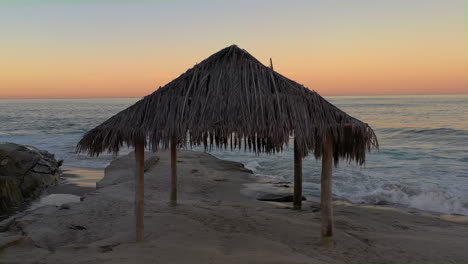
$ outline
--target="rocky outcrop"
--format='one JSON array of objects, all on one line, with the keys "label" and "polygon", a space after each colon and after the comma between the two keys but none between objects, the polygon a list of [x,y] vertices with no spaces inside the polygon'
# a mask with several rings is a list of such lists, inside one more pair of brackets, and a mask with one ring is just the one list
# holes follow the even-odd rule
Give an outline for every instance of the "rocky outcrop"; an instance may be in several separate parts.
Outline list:
[{"label": "rocky outcrop", "polygon": [[46,151],[43,151],[33,147],[11,143],[0,143],[0,214],[9,208],[20,204],[28,199],[34,198],[41,194],[46,187],[57,184],[61,173],[60,168],[62,161],[57,161],[54,155]]}]

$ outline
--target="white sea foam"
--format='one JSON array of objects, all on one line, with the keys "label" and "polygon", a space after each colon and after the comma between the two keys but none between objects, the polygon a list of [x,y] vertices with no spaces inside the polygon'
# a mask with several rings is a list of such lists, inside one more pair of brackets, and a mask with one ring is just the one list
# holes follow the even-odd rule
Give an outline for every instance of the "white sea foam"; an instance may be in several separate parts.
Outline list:
[{"label": "white sea foam", "polygon": [[464,207],[464,203],[457,197],[451,197],[445,193],[434,191],[423,193],[410,197],[408,202],[409,206],[415,208],[430,211],[442,213],[455,214],[459,214],[468,215],[468,208]]},{"label": "white sea foam", "polygon": [[255,161],[250,161],[245,164],[244,167],[250,170],[255,173],[255,172],[259,172],[258,171],[261,167],[261,166],[258,162],[254,160]]},{"label": "white sea foam", "polygon": [[369,193],[364,192],[351,194],[347,193],[339,193],[341,195],[349,198],[352,202],[370,204],[393,204],[437,213],[458,214],[468,215],[468,209],[465,202],[461,199],[462,195],[454,190],[448,190],[434,189],[430,190],[426,189],[415,190],[407,187],[402,188],[397,185],[393,188],[384,185]]}]

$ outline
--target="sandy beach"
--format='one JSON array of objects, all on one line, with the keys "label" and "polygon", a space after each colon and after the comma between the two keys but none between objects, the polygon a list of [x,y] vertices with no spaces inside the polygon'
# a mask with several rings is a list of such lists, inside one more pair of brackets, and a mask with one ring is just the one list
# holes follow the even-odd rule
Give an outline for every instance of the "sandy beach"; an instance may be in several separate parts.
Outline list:
[{"label": "sandy beach", "polygon": [[387,264],[468,264],[468,54],[467,21],[468,1],[260,1],[54,0],[0,0],[1,49],[0,72],[0,264],[129,264],[228,263]]},{"label": "sandy beach", "polygon": [[106,169],[104,179],[98,183],[98,190],[85,194],[83,202],[70,203],[63,206],[46,206],[16,216],[16,219],[2,222],[2,227],[9,230],[0,234],[0,263],[235,263],[468,263],[468,224],[463,217],[444,217],[452,221],[443,220],[438,216],[410,210],[404,211],[391,208],[352,205],[335,201],[335,214],[336,234],[334,242],[323,243],[320,238],[319,204],[313,201],[305,201],[302,211],[291,210],[291,203],[260,202],[253,197],[262,189],[259,185],[264,184],[266,190],[271,187],[272,183],[258,182],[251,173],[238,163],[218,159],[206,153],[186,151],[180,151],[177,159],[179,172],[179,205],[169,206],[169,192],[170,165],[168,152],[146,154],[145,191],[145,242],[134,243],[133,204],[133,170],[134,158],[132,154],[117,159]]}]

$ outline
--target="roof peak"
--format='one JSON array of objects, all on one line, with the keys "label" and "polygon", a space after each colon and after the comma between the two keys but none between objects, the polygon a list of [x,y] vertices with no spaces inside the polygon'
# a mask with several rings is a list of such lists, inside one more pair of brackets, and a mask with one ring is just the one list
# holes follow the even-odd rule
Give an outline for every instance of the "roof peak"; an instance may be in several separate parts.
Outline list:
[{"label": "roof peak", "polygon": [[231,57],[234,55],[241,55],[241,57],[246,58],[253,61],[253,62],[261,64],[261,65],[267,67],[264,65],[257,59],[246,50],[242,48],[235,44],[233,44],[229,46],[224,48],[213,54],[207,58],[203,61],[201,63],[210,61],[214,60],[223,59],[227,58],[225,56]]}]

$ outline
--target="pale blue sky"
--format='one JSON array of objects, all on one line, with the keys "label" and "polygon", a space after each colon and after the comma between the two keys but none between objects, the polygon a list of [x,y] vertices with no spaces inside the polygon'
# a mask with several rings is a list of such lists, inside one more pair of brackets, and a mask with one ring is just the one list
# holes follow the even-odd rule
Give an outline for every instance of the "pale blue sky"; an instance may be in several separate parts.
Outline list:
[{"label": "pale blue sky", "polygon": [[[49,80],[55,76],[61,81],[72,78],[64,69],[85,77],[100,75],[118,75],[124,69],[118,69],[114,73],[99,71],[100,67],[113,68],[119,61],[132,67],[141,67],[142,79],[152,77],[150,81],[156,85],[161,85],[212,53],[234,43],[246,49],[265,63],[272,56],[279,71],[317,90],[324,86],[332,94],[338,94],[344,89],[362,88],[367,91],[380,82],[386,82],[381,87],[383,91],[388,91],[390,85],[399,86],[397,91],[402,91],[407,87],[422,91],[424,83],[422,76],[443,72],[430,89],[440,89],[443,82],[449,80],[458,92],[467,84],[467,77],[461,73],[466,65],[462,61],[468,58],[467,45],[464,0],[394,0],[390,1],[366,0],[341,1],[336,0],[320,1],[303,0],[283,1],[276,0],[206,1],[189,1],[47,0],[0,0],[0,56],[6,58],[0,64],[0,69],[10,69],[10,76],[0,76],[0,91],[6,90],[5,86],[22,88],[29,85],[18,79],[21,63],[25,69],[24,75],[26,79],[36,78],[35,73],[41,72],[45,79],[38,78],[37,82],[42,89],[60,84]],[[382,76],[395,73],[399,83],[390,83]],[[41,60],[51,70],[37,69]],[[341,78],[348,82],[344,85],[329,78]],[[138,78],[137,72],[132,72],[127,82],[131,84],[130,78]],[[452,73],[446,71],[447,67],[454,67]],[[140,88],[146,92],[155,87]],[[405,76],[406,72],[414,72],[413,76]],[[89,90],[94,83],[86,83]],[[361,67],[363,72],[354,72]],[[368,75],[371,80],[362,80]]]}]

